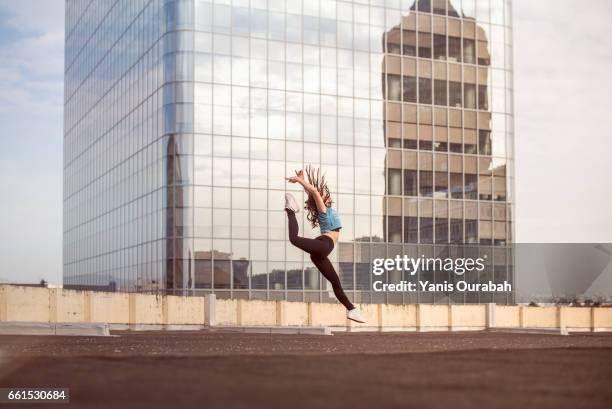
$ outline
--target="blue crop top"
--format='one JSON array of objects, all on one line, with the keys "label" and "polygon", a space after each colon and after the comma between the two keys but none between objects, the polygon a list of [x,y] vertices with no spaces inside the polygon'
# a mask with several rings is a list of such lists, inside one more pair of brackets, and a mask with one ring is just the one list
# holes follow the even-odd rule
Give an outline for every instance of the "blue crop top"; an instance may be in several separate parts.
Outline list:
[{"label": "blue crop top", "polygon": [[338,215],[335,210],[330,207],[328,207],[325,213],[319,213],[318,218],[319,225],[321,233],[321,235],[329,231],[338,229],[342,227],[340,219]]}]

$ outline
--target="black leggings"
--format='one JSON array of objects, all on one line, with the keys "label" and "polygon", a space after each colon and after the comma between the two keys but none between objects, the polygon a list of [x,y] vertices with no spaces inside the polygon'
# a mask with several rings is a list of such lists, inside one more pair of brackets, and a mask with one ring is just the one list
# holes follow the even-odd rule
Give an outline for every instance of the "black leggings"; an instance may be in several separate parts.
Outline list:
[{"label": "black leggings", "polygon": [[289,240],[293,245],[310,254],[312,262],[332,285],[333,290],[336,297],[349,311],[355,308],[349,300],[343,290],[338,275],[328,257],[334,247],[334,241],[330,236],[322,235],[315,239],[311,239],[298,236],[298,225],[294,211],[286,209],[288,220]]}]

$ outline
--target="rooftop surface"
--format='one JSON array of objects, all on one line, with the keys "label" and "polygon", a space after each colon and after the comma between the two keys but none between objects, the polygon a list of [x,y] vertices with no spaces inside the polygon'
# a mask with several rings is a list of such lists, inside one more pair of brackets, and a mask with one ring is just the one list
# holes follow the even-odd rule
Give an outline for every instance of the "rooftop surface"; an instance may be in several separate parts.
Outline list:
[{"label": "rooftop surface", "polygon": [[612,401],[612,334],[573,334],[569,336],[534,334],[488,333],[359,333],[328,336],[250,334],[215,332],[114,332],[115,337],[70,337],[0,336],[0,387],[69,387],[72,407],[102,407],[161,408],[175,407],[238,408],[335,408],[386,407],[452,408],[496,407],[609,408]]}]

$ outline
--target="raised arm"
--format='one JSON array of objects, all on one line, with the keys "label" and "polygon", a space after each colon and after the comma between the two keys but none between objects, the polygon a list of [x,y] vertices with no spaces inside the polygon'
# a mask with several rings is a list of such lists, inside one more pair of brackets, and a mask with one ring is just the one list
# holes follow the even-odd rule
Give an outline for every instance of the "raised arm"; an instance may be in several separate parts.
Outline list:
[{"label": "raised arm", "polygon": [[286,180],[292,183],[297,183],[301,184],[306,192],[314,198],[316,203],[317,209],[320,213],[324,213],[328,210],[318,190],[307,181],[305,179],[303,169],[295,172],[297,176],[286,177]]}]

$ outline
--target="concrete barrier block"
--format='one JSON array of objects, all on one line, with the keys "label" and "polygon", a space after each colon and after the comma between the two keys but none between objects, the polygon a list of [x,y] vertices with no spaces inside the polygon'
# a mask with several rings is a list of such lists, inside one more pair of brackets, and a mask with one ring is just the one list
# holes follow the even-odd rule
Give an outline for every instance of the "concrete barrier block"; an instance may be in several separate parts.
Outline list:
[{"label": "concrete barrier block", "polygon": [[451,322],[452,328],[456,330],[483,329],[486,328],[487,322],[487,307],[484,303],[479,305],[450,305]]},{"label": "concrete barrier block", "polygon": [[342,326],[346,327],[347,323],[346,314],[346,310],[343,305],[336,303],[309,303],[310,307],[309,308],[310,313],[309,322],[309,326]]},{"label": "concrete barrier block", "polygon": [[496,305],[494,315],[495,313],[495,328],[520,328],[520,310],[519,306],[508,306]]},{"label": "concrete barrier block", "polygon": [[7,321],[49,322],[51,309],[49,291],[47,288],[37,287],[24,287],[7,285],[0,288],[0,320]]},{"label": "concrete barrier block", "polygon": [[612,331],[612,308],[598,307],[593,307],[592,309],[593,331]]},{"label": "concrete barrier block", "polygon": [[71,322],[86,322],[86,299],[85,292],[81,291],[58,289],[49,289],[49,293],[51,310],[50,315],[51,321],[64,323]]},{"label": "concrete barrier block", "polygon": [[205,301],[203,297],[192,297],[170,296],[166,296],[163,298],[164,306],[164,324],[204,324],[204,320],[205,316],[204,311],[205,305]]},{"label": "concrete barrier block", "polygon": [[591,317],[592,313],[591,308],[585,307],[559,307],[559,324],[560,328],[565,328],[572,331],[586,331],[591,330],[592,326]]},{"label": "concrete barrier block", "polygon": [[558,327],[558,307],[531,307],[523,306],[523,327],[528,328],[553,328]]},{"label": "concrete barrier block", "polygon": [[447,305],[419,304],[417,306],[417,325],[419,331],[445,331],[449,330],[451,323],[449,311],[451,311]]},{"label": "concrete barrier block", "polygon": [[299,302],[277,301],[277,325],[304,326],[308,326],[308,303],[303,302]]},{"label": "concrete barrier block", "polygon": [[129,296],[129,310],[130,324],[163,324],[163,297],[159,295],[142,294],[132,293]]},{"label": "concrete barrier block", "polygon": [[125,293],[95,292],[88,292],[87,299],[88,297],[89,321],[92,322],[99,322],[123,324],[129,323],[130,314],[129,299],[129,295]]},{"label": "concrete barrier block", "polygon": [[242,325],[239,323],[238,310],[238,300],[222,299],[216,299],[216,321],[215,325]]},{"label": "concrete barrier block", "polygon": [[[360,323],[350,320],[346,319],[348,330],[351,331],[357,331],[361,330],[374,331],[380,331],[380,315],[381,311],[378,304],[359,304],[355,306],[359,308],[366,322],[364,323]],[[346,314],[346,310],[344,310],[345,316]]]},{"label": "concrete barrier block", "polygon": [[383,328],[415,328],[417,324],[417,305],[411,305],[379,304],[380,311],[380,326]]},{"label": "concrete barrier block", "polygon": [[276,305],[276,301],[248,300],[238,300],[238,308],[240,308],[240,316],[241,320],[240,325],[253,326],[276,325],[277,316]]}]

